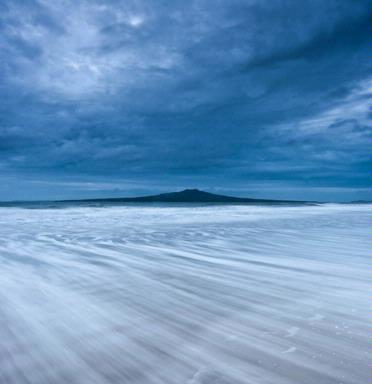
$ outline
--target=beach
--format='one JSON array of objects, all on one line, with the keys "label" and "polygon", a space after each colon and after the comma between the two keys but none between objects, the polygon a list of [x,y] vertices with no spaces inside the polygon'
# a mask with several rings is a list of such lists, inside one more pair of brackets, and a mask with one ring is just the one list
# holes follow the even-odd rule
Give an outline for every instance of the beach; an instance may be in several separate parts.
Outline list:
[{"label": "beach", "polygon": [[0,207],[0,384],[109,384],[113,383],[176,384],[262,384],[364,384],[370,381],[372,352],[370,346],[371,264],[371,206],[360,204],[325,204],[317,206],[189,205],[136,204],[95,207],[74,206],[58,208],[42,207],[31,209],[16,207]]}]

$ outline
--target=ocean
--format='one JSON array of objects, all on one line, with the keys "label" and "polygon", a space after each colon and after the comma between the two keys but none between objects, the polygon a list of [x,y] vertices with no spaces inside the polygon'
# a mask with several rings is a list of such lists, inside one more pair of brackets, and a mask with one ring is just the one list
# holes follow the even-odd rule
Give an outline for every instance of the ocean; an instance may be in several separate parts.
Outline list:
[{"label": "ocean", "polygon": [[27,205],[0,207],[0,384],[218,384],[364,384],[370,381],[372,356],[371,341],[371,205],[327,204],[316,206],[192,205],[147,205],[79,206],[59,206],[47,205],[31,206]]}]

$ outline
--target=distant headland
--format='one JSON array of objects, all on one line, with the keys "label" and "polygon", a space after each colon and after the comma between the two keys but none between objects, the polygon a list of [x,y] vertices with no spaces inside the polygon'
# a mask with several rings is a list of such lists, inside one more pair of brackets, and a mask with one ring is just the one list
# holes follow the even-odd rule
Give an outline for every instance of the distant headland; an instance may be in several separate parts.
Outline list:
[{"label": "distant headland", "polygon": [[70,202],[74,201],[78,202],[98,203],[102,202],[103,203],[245,203],[245,204],[249,203],[254,204],[258,203],[263,204],[263,203],[274,204],[308,204],[311,202],[301,201],[280,200],[260,199],[228,196],[206,192],[198,189],[186,189],[181,191],[136,197],[103,198],[76,200],[65,200],[62,202]]}]

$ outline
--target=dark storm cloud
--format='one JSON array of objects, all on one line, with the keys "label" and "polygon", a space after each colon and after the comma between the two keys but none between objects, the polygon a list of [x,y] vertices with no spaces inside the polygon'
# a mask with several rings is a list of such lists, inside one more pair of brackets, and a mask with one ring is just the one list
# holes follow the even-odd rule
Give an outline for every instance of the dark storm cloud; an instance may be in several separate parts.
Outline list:
[{"label": "dark storm cloud", "polygon": [[[366,187],[368,178],[369,144],[368,120],[370,85],[370,4],[366,1],[207,1],[177,2],[119,1],[105,2],[83,1],[31,1],[0,1],[0,63],[0,170],[4,178],[14,177],[29,186],[35,197],[49,195],[34,185],[65,185],[64,194],[72,193],[70,186],[81,180],[98,185],[95,191],[99,196],[102,182],[130,193],[135,190],[172,189],[190,184],[208,188],[224,187],[233,192],[256,190],[272,181],[272,198],[281,189],[312,197],[311,188],[334,188],[334,199],[349,196],[344,190]],[[18,197],[12,189],[4,188],[0,198]],[[75,193],[84,196],[84,187]]]}]

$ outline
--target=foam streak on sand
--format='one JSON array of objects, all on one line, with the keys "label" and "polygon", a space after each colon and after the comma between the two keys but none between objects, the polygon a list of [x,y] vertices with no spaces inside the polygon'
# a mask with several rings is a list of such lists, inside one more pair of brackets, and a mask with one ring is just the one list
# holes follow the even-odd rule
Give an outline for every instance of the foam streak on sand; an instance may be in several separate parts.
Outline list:
[{"label": "foam streak on sand", "polygon": [[204,384],[221,383],[366,384],[371,378],[370,364],[372,356],[370,345],[370,205],[326,205],[317,207],[192,206],[188,207],[125,206],[100,208],[76,207],[61,209],[0,208],[0,384],[72,384],[141,383]]}]

